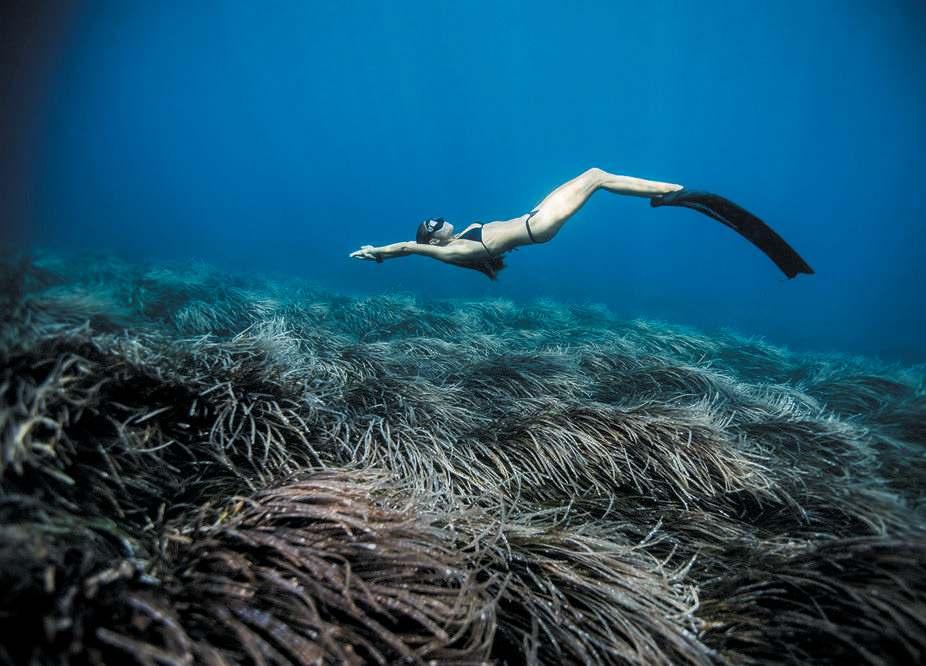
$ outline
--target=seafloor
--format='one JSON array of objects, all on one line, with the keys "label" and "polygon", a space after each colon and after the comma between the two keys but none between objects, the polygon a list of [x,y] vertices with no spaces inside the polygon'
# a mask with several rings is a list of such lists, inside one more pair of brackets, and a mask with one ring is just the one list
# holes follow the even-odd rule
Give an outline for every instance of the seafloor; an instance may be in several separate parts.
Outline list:
[{"label": "seafloor", "polygon": [[283,664],[354,663],[912,664],[926,661],[926,540],[923,535],[926,453],[926,367],[902,368],[861,358],[799,354],[730,333],[717,336],[663,323],[619,320],[603,308],[500,301],[420,301],[410,297],[352,298],[299,282],[224,275],[204,266],[140,266],[107,258],[42,255],[2,262],[0,350],[0,664]]}]

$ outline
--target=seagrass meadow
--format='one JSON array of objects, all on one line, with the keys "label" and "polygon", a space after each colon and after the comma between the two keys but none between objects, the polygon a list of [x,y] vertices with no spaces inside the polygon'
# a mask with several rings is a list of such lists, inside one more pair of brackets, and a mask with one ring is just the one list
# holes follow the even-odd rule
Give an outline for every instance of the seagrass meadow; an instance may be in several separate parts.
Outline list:
[{"label": "seagrass meadow", "polygon": [[926,539],[924,535],[926,460],[926,369],[833,355],[800,354],[730,333],[715,336],[663,323],[619,320],[603,308],[499,301],[422,301],[402,296],[350,297],[295,281],[226,275],[202,265],[135,265],[114,259],[38,254],[2,262],[0,346],[0,663],[7,664],[692,664],[912,664],[926,661]]}]

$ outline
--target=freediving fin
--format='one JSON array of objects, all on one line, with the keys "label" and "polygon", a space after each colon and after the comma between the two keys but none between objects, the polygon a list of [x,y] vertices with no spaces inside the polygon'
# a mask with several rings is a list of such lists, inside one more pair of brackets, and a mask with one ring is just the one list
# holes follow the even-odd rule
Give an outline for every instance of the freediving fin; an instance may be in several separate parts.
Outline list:
[{"label": "freediving fin", "polygon": [[788,243],[758,217],[731,201],[718,195],[706,192],[683,189],[651,199],[651,207],[676,206],[689,208],[709,216],[734,230],[751,242],[766,254],[790,279],[800,273],[813,274],[813,270]]}]

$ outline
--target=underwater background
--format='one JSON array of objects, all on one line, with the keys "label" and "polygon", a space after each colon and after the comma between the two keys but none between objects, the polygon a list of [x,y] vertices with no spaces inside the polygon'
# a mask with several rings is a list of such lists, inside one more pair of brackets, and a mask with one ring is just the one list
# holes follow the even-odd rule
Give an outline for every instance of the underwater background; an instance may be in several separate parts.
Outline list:
[{"label": "underwater background", "polygon": [[[642,665],[905,664],[926,663],[926,366],[922,336],[924,9],[920,3],[272,3],[20,3],[5,4],[0,17],[0,206],[0,665],[633,664]],[[788,280],[753,246],[705,216],[599,192],[549,244],[519,249],[497,281],[418,257],[376,264],[347,258],[360,245],[410,240],[420,219],[441,215],[458,224],[519,216],[562,182],[591,167],[716,191],[758,213],[805,257],[817,273]]]},{"label": "underwater background", "polygon": [[[926,358],[922,285],[926,232],[922,186],[926,153],[926,8],[912,2],[531,2],[283,2],[267,8],[250,2],[58,3],[39,9],[26,2],[5,21],[12,34],[4,108],[10,135],[3,155],[6,219],[18,240],[48,246],[122,252],[129,257],[199,259],[239,271],[277,271],[357,293],[409,293],[433,296],[535,298],[605,303],[619,314],[737,330],[803,349],[863,353],[918,362]],[[690,211],[649,209],[646,201],[598,193],[550,244],[517,251],[498,283],[418,257],[377,266],[346,259],[359,245],[411,240],[419,221],[442,215],[462,230],[472,220],[507,219],[525,213],[552,189],[590,167],[718,192],[760,215],[805,257],[818,274],[789,282],[756,250],[725,228]]]}]

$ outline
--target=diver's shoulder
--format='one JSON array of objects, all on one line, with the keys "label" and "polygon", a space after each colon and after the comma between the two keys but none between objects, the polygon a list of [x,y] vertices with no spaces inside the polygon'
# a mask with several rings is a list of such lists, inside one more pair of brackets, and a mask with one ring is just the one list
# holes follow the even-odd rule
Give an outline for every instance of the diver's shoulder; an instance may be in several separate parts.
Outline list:
[{"label": "diver's shoulder", "polygon": [[463,229],[458,233],[453,236],[454,239],[458,239],[464,235],[472,229],[484,226],[481,222],[472,222]]}]

